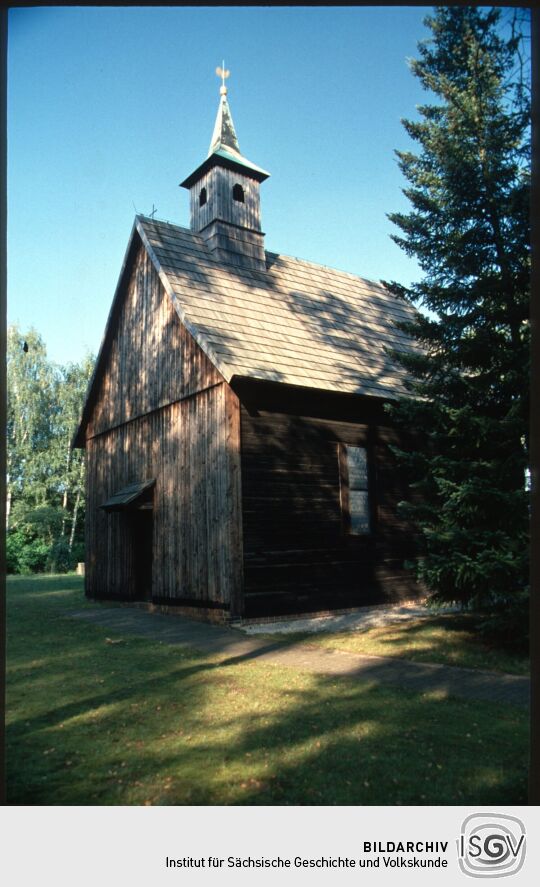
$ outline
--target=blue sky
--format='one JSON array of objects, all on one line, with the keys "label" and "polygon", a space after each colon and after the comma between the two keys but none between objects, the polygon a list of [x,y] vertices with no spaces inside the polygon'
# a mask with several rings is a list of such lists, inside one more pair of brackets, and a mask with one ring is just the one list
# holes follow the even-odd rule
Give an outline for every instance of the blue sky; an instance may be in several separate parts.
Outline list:
[{"label": "blue sky", "polygon": [[214,72],[224,58],[231,73],[228,98],[244,156],[272,173],[261,189],[262,216],[267,248],[376,279],[396,279],[406,284],[420,275],[416,265],[389,238],[394,229],[385,214],[408,207],[400,189],[405,186],[393,152],[411,146],[399,119],[416,116],[416,106],[428,98],[408,69],[407,58],[417,56],[417,41],[428,35],[422,21],[430,9],[417,7],[218,7],[44,8],[10,9],[8,66],[8,321],[34,327],[44,336],[51,358],[58,362],[79,361],[86,351],[98,351],[135,213],[157,209],[156,217],[189,226],[188,193],[177,185],[206,157],[218,104],[220,83]]}]

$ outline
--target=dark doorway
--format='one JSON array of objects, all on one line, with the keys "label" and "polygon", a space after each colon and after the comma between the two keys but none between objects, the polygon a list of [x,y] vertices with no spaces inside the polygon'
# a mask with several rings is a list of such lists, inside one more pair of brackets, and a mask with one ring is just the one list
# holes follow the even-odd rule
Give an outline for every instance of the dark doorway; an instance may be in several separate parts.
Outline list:
[{"label": "dark doorway", "polygon": [[153,548],[153,511],[151,507],[143,507],[138,509],[133,509],[131,515],[135,596],[136,600],[147,601],[152,600],[152,570]]}]

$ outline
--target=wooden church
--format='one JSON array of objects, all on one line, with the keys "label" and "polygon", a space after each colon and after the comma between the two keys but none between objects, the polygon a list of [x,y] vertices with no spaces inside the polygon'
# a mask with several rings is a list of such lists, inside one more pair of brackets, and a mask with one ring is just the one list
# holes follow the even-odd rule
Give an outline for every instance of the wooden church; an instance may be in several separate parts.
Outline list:
[{"label": "wooden church", "polygon": [[410,597],[419,592],[403,567],[415,544],[410,528],[399,519],[396,507],[404,492],[389,446],[399,440],[384,411],[384,403],[404,392],[404,372],[388,358],[386,348],[407,350],[413,346],[393,322],[410,318],[413,310],[378,284],[353,275],[265,250],[261,226],[260,187],[269,174],[241,154],[223,83],[209,155],[181,185],[190,191],[190,229],[137,214],[74,445],[87,449],[86,594],[93,598],[151,602],[204,618],[224,620],[352,607]]}]

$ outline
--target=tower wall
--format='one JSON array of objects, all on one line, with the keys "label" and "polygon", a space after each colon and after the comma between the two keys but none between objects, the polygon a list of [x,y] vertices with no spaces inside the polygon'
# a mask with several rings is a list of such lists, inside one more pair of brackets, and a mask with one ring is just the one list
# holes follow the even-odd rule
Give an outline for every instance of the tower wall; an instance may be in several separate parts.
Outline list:
[{"label": "tower wall", "polygon": [[[215,166],[207,172],[190,188],[191,210],[191,229],[199,232],[215,219],[257,231],[261,231],[261,222],[259,182],[241,173],[218,166]],[[234,187],[239,185],[242,189],[244,200],[240,201],[233,198]],[[204,189],[206,193],[206,201],[201,206],[200,197]]]},{"label": "tower wall", "polygon": [[261,230],[261,223],[259,182],[237,171],[215,165],[190,187],[191,213],[191,228],[204,237],[209,248],[214,252],[219,260],[258,270],[265,270],[264,234]]},{"label": "tower wall", "polygon": [[217,220],[212,222],[199,233],[205,238],[208,247],[215,255],[219,261],[237,265],[255,270],[266,270],[266,259],[264,247],[264,236],[262,232],[253,231]]}]

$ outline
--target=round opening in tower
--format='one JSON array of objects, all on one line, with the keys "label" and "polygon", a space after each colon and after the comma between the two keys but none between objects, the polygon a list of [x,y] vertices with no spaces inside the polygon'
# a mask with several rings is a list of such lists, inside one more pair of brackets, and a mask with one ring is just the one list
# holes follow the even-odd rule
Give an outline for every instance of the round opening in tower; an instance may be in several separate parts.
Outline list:
[{"label": "round opening in tower", "polygon": [[233,199],[238,202],[244,203],[245,201],[244,195],[244,191],[243,187],[239,184],[235,184],[233,188]]}]

